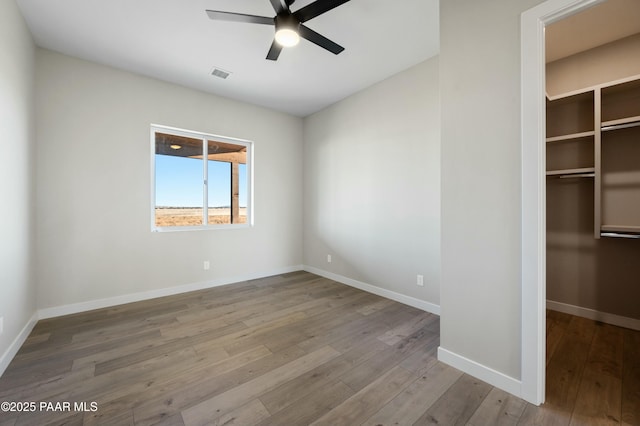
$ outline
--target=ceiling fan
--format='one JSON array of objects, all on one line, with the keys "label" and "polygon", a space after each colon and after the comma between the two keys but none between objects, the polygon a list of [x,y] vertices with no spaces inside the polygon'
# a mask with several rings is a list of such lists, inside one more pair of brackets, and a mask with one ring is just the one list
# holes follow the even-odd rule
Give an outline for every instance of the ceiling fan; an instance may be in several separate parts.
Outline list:
[{"label": "ceiling fan", "polygon": [[337,55],[345,49],[343,47],[307,27],[303,23],[351,0],[318,0],[292,13],[290,7],[296,0],[269,0],[277,14],[274,18],[253,15],[211,10],[206,10],[209,17],[214,20],[218,20],[271,25],[275,26],[275,38],[267,55],[266,59],[276,61],[283,47],[288,47],[296,45],[301,37]]}]

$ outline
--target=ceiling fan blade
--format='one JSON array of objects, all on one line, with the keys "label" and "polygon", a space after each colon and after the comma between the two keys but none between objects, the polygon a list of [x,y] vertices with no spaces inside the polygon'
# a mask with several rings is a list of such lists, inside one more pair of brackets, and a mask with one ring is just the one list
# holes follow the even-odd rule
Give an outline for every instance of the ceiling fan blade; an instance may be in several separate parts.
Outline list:
[{"label": "ceiling fan blade", "polygon": [[288,5],[286,8],[285,5],[281,0],[270,0],[272,6],[276,13],[279,14],[283,13],[288,11]]},{"label": "ceiling fan blade", "polygon": [[271,25],[275,25],[275,21],[274,18],[259,16],[228,12],[210,10],[206,10],[207,13],[210,19],[217,20],[239,22],[260,24]]},{"label": "ceiling fan blade", "polygon": [[274,40],[267,55],[266,59],[269,60],[276,61],[278,58],[282,50],[282,46],[279,44]]},{"label": "ceiling fan blade", "polygon": [[337,55],[343,51],[344,47],[341,46],[332,41],[316,32],[301,24],[299,27],[299,35],[304,38],[321,47]]},{"label": "ceiling fan blade", "polygon": [[302,23],[307,21],[326,12],[347,2],[351,0],[318,0],[293,13],[294,16]]}]

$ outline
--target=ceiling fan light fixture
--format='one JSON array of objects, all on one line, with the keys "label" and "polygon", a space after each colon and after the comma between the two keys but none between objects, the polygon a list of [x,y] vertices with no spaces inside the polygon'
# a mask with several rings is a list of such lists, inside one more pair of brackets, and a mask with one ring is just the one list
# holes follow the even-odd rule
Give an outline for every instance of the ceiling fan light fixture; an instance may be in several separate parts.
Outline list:
[{"label": "ceiling fan light fixture", "polygon": [[298,44],[300,39],[299,34],[294,30],[290,28],[281,28],[276,31],[275,35],[275,39],[277,43],[284,47],[290,47],[294,46]]},{"label": "ceiling fan light fixture", "polygon": [[345,50],[343,47],[302,24],[351,0],[315,0],[292,12],[290,7],[296,0],[269,0],[276,14],[273,18],[262,16],[215,10],[205,10],[210,19],[231,22],[239,22],[264,25],[275,26],[275,36],[265,59],[272,61],[276,61],[284,47],[291,47],[299,43],[301,37],[320,47],[336,55]]},{"label": "ceiling fan light fixture", "polygon": [[275,38],[275,42],[284,47],[291,47],[299,44],[300,36],[298,32],[300,23],[295,17],[289,14],[290,15],[280,15],[275,18],[275,25],[276,29]]}]

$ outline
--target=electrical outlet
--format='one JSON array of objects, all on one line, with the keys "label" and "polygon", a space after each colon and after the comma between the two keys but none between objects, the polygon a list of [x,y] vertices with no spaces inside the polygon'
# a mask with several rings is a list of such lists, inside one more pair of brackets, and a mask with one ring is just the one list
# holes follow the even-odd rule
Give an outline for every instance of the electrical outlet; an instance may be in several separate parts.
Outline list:
[{"label": "electrical outlet", "polygon": [[209,270],[210,268],[210,260],[209,262],[208,260],[203,262],[203,269],[205,270]]},{"label": "electrical outlet", "polygon": [[422,275],[417,275],[417,280],[416,284],[419,286],[424,286],[424,276]]},{"label": "electrical outlet", "polygon": [[329,254],[327,254],[327,262],[330,263],[332,262],[332,256]]}]

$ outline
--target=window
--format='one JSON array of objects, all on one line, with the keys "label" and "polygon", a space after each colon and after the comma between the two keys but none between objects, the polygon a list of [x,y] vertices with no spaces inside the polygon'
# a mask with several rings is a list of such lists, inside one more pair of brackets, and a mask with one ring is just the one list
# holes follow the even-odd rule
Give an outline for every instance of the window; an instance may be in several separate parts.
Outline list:
[{"label": "window", "polygon": [[151,129],[152,163],[152,230],[157,231],[166,230],[199,229],[246,226],[252,224],[252,142],[153,125]]}]

